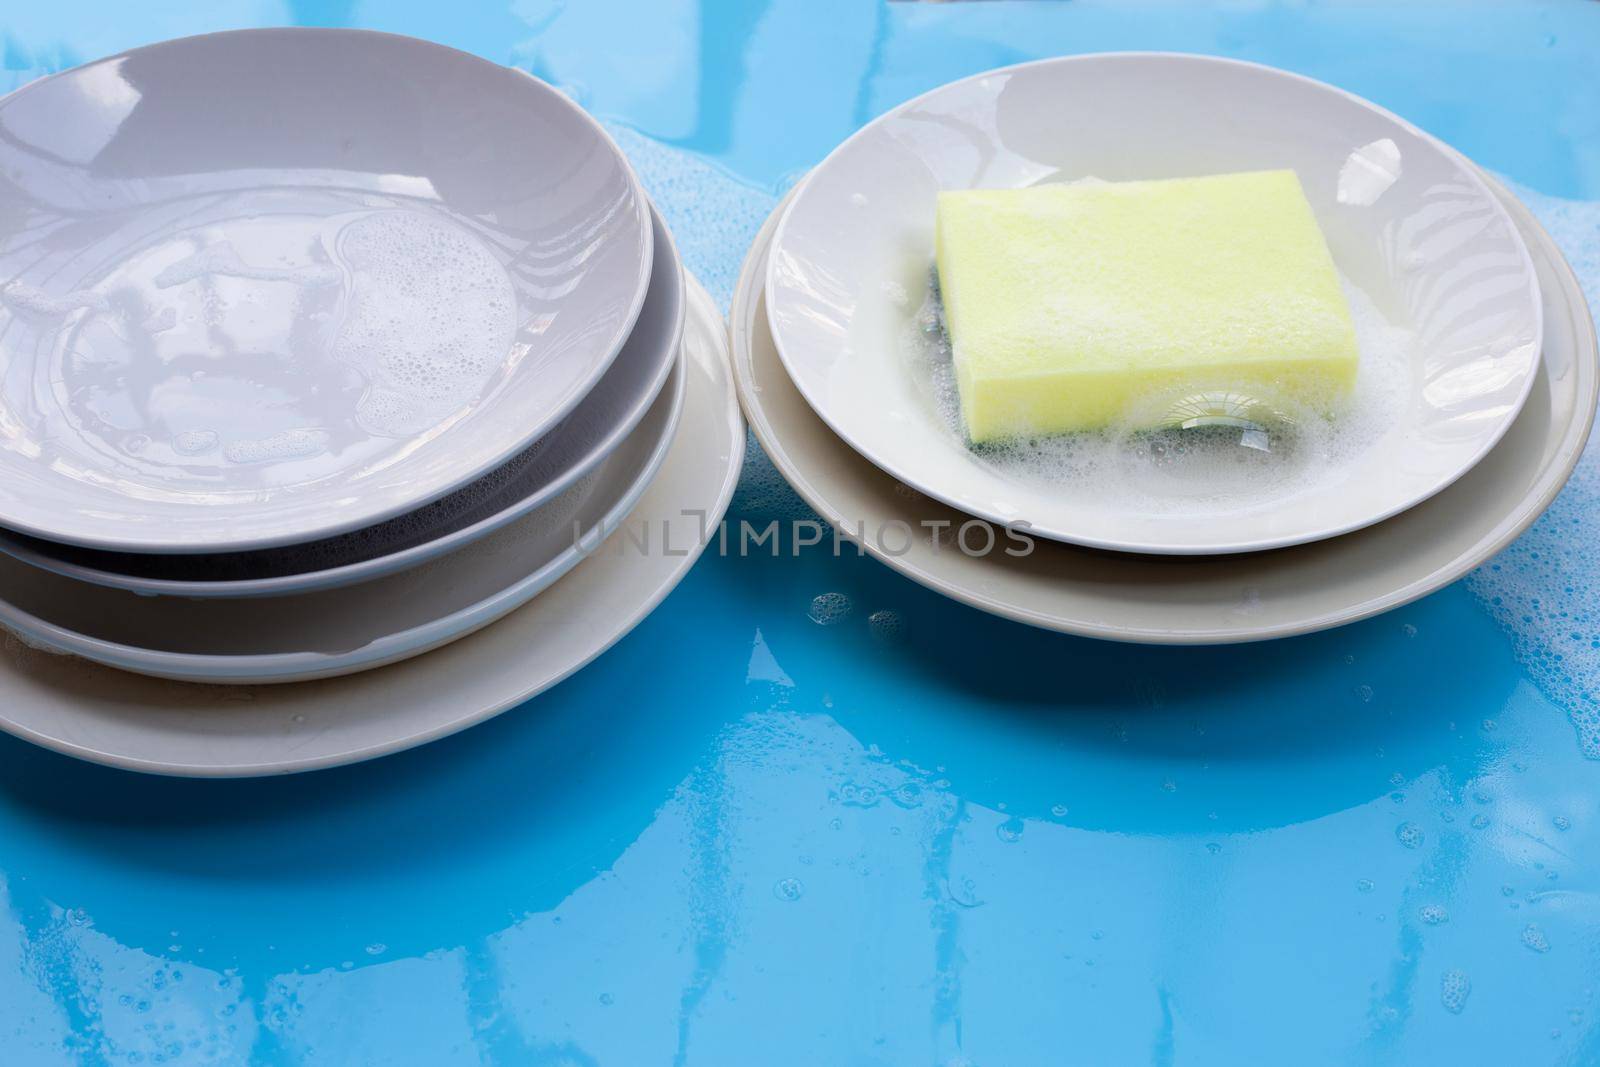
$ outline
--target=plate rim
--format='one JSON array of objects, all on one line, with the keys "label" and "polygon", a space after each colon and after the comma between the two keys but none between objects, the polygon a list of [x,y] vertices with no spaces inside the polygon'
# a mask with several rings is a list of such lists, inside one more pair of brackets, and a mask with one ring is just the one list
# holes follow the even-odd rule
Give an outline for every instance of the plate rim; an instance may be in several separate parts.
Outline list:
[{"label": "plate rim", "polygon": [[[1600,398],[1600,340],[1572,266],[1543,226],[1505,185],[1467,160],[1468,165],[1519,227],[1527,225],[1547,251],[1574,323],[1577,349],[1590,358],[1572,361],[1580,376],[1572,421],[1561,435],[1559,449],[1542,471],[1535,491],[1520,498],[1490,535],[1450,562],[1384,595],[1291,623],[1264,627],[1243,626],[1202,631],[1102,626],[1086,620],[1047,615],[992,598],[941,575],[936,568],[915,567],[907,558],[883,551],[868,538],[852,538],[849,517],[841,518],[818,491],[815,479],[799,468],[767,420],[759,389],[749,376],[753,331],[768,327],[764,313],[766,264],[778,223],[803,183],[803,178],[768,217],[744,261],[734,291],[730,317],[733,376],[750,431],[788,484],[845,538],[894,571],[943,596],[992,615],[1044,629],[1089,638],[1144,644],[1198,646],[1255,642],[1297,636],[1343,626],[1393,610],[1449,585],[1502,551],[1545,512],[1569,480],[1592,433]],[[1204,561],[1212,556],[1150,556],[1151,565],[1184,565],[1185,560]],[[1001,559],[992,555],[971,562],[983,566],[1003,566]],[[835,437],[839,437],[807,401],[806,407]],[[1067,550],[1099,551],[1091,547],[1060,543]],[[897,477],[873,463],[881,478]],[[1360,529],[1339,536],[1361,537]],[[852,448],[841,436],[837,447]]]},{"label": "plate rim", "polygon": [[[81,63],[32,80],[0,95],[0,105],[38,86],[147,51],[219,38],[340,36],[355,40],[385,40],[424,48],[520,77],[576,118],[596,136],[600,145],[614,157],[632,193],[634,219],[642,234],[630,301],[606,350],[570,392],[540,423],[471,468],[462,468],[443,485],[390,506],[319,525],[276,534],[218,539],[215,532],[205,539],[180,543],[119,539],[114,525],[107,534],[67,533],[4,517],[0,525],[28,536],[93,549],[134,554],[181,554],[205,551],[222,552],[271,548],[353,532],[424,506],[489,473],[569,415],[612,365],[641,313],[655,256],[651,203],[631,162],[609,131],[568,94],[525,70],[427,39],[381,30],[352,27],[273,26],[225,29],[150,42]],[[325,514],[338,514],[324,506]]]},{"label": "plate rim", "polygon": [[[657,556],[672,561],[626,618],[619,618],[555,671],[456,718],[444,717],[435,725],[373,742],[316,755],[246,763],[178,762],[120,753],[102,743],[68,739],[41,731],[14,720],[9,702],[0,702],[0,730],[53,752],[122,770],[189,778],[243,778],[302,773],[362,762],[423,745],[469,728],[523,704],[591,664],[648,617],[691,571],[709,543],[698,539],[685,556]],[[694,358],[691,362],[715,362],[719,369],[709,384],[722,394],[713,403],[728,426],[727,454],[720,459],[721,475],[705,519],[709,528],[721,520],[731,502],[745,455],[746,431],[729,364],[727,324],[698,280],[685,271],[696,316],[711,318],[713,327],[703,331],[718,349],[708,359]],[[311,691],[332,687],[379,685],[385,680],[385,670],[406,671],[407,664],[335,679],[271,686],[271,695],[311,696]],[[630,575],[586,570],[580,567],[554,584],[552,589],[577,581],[628,582]],[[247,691],[249,687],[196,686],[192,684],[141,677],[140,682],[169,691],[226,690]],[[8,689],[6,661],[0,657],[0,693]],[[56,723],[73,712],[58,706],[52,709],[51,722]],[[588,563],[601,564],[610,554],[598,553]],[[197,722],[218,708],[197,712]],[[419,657],[411,669],[427,664],[427,657]],[[460,643],[481,639],[479,634],[469,634]],[[138,708],[128,706],[127,715],[137,716]],[[130,698],[123,694],[118,704],[126,704]],[[518,610],[528,610],[538,598]]]},{"label": "plate rim", "polygon": [[[1029,524],[1027,534],[1042,539],[1108,551],[1168,557],[1205,557],[1264,551],[1327,540],[1381,523],[1439,494],[1478,465],[1502,439],[1527,402],[1542,358],[1545,326],[1537,272],[1521,232],[1479,168],[1459,150],[1401,116],[1346,89],[1297,72],[1251,60],[1202,53],[1155,50],[1118,50],[1045,57],[982,71],[941,84],[900,103],[878,115],[844,139],[796,182],[779,208],[778,222],[768,243],[774,247],[781,241],[795,207],[818,171],[886,120],[952,89],[988,78],[1037,68],[1089,61],[1163,60],[1252,69],[1299,82],[1332,93],[1407,130],[1455,161],[1509,228],[1522,265],[1534,287],[1533,312],[1536,354],[1511,410],[1467,462],[1421,495],[1413,496],[1385,510],[1311,534],[1296,534],[1217,545],[1190,545],[1138,542],[1070,534]],[[961,501],[935,483],[914,478],[859,445],[803,383],[777,330],[773,330],[775,346],[789,376],[812,409],[840,439],[879,469],[952,508],[1004,526],[1008,520],[993,510],[976,508],[973,501]],[[768,308],[774,305],[778,287],[777,272],[769,261],[762,288]]]}]

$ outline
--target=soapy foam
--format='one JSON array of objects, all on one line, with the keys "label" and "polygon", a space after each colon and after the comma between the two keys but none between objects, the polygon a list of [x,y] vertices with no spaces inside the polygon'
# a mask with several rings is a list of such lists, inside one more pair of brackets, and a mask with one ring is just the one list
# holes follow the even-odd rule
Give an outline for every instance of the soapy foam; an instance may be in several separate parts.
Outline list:
[{"label": "soapy foam", "polygon": [[224,453],[229,460],[235,463],[257,463],[304,456],[315,454],[325,447],[328,436],[324,430],[302,428],[284,431],[259,439],[235,441],[226,446]]},{"label": "soapy foam", "polygon": [[172,439],[172,444],[175,451],[185,455],[199,455],[208,452],[216,447],[219,441],[219,435],[214,431],[204,430],[182,431],[175,434]]},{"label": "soapy foam", "polygon": [[1442,1006],[1453,1014],[1460,1014],[1464,1009],[1471,990],[1471,981],[1466,973],[1458,969],[1446,970],[1441,976],[1440,985],[1440,998]]},{"label": "soapy foam", "polygon": [[[1466,585],[1512,636],[1517,654],[1536,686],[1566,711],[1575,729],[1579,749],[1586,758],[1600,759],[1600,566],[1589,547],[1600,540],[1600,442],[1592,440],[1566,487],[1545,515],[1498,557],[1469,576]],[[1600,312],[1600,202],[1548,197],[1503,176],[1499,177],[1535,214],[1567,257],[1585,290],[1591,313]]]},{"label": "soapy foam", "polygon": [[382,436],[403,437],[425,430],[475,398],[504,363],[515,326],[515,298],[508,275],[482,243],[454,226],[420,213],[396,210],[373,213],[348,224],[339,234],[336,251],[354,277],[350,305],[333,346],[335,357],[358,368],[371,385],[357,406],[356,418],[364,430]]},{"label": "soapy foam", "polygon": [[[1218,514],[1272,506],[1342,478],[1358,458],[1396,425],[1415,393],[1412,332],[1390,324],[1370,297],[1341,277],[1362,357],[1355,389],[1333,417],[1287,401],[1268,404],[1275,417],[1263,418],[1243,387],[1202,389],[1203,404],[1186,404],[1195,397],[1154,397],[1121,425],[1098,432],[1029,437],[972,449],[979,461],[1006,478],[1140,514]],[[921,383],[950,433],[965,442],[957,384],[936,283],[931,275],[926,297],[910,318],[905,341],[913,379]],[[1220,409],[1237,411],[1241,423],[1155,430],[1143,428],[1177,413]],[[910,302],[898,292],[885,289],[885,297],[905,308]]]},{"label": "soapy foam", "polygon": [[53,297],[43,290],[20,282],[13,282],[0,289],[0,303],[16,312],[46,318],[60,318],[75,310],[83,309],[104,312],[109,310],[109,304],[102,294],[89,290],[74,290],[59,297]]},{"label": "soapy foam", "polygon": [[728,306],[740,267],[743,249],[748,249],[779,199],[772,190],[755,187],[698,155],[656,141],[617,123],[606,127],[630,161],[646,191],[663,214],[685,264],[725,312]]}]

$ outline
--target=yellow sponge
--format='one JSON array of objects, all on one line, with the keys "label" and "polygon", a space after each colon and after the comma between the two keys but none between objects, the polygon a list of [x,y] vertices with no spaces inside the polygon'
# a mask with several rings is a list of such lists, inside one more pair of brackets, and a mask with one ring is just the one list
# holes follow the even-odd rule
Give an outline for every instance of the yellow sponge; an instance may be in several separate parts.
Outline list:
[{"label": "yellow sponge", "polygon": [[936,261],[964,419],[972,441],[1094,429],[1135,416],[1142,403],[1200,390],[1243,391],[1325,408],[1354,384],[1358,358],[1354,327],[1328,248],[1294,171],[1280,170],[1173,180],[1047,185],[1015,190],[952,191],[939,194]]}]

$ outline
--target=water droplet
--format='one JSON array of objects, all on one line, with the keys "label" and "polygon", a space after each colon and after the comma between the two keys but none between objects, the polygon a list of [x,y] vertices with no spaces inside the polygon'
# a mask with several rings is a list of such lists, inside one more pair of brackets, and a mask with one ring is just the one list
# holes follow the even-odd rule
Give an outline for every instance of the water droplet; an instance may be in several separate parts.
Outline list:
[{"label": "water droplet", "polygon": [[1469,824],[1476,829],[1484,829],[1490,825],[1490,820],[1488,816],[1480,813],[1473,816]]},{"label": "water droplet", "polygon": [[1059,818],[1065,817],[1068,813],[1068,809],[1066,805],[1057,803],[1051,807],[1051,814],[1056,817]]},{"label": "water droplet", "polygon": [[780,900],[787,902],[797,901],[804,895],[805,887],[799,879],[792,877],[786,877],[776,882],[773,887],[774,895]]},{"label": "water droplet", "polygon": [[1374,696],[1374,692],[1373,687],[1367,684],[1363,684],[1356,687],[1355,692],[1359,699],[1363,702],[1370,702]]},{"label": "water droplet", "polygon": [[873,612],[868,619],[869,629],[873,636],[880,640],[888,640],[900,634],[904,627],[901,615],[896,611],[889,609]]},{"label": "water droplet", "polygon": [[876,786],[869,784],[859,784],[852,782],[846,782],[839,787],[838,796],[841,803],[849,806],[869,808],[874,806],[879,802],[881,795]]},{"label": "water droplet", "polygon": [[996,829],[996,835],[1002,841],[1008,843],[1014,843],[1022,837],[1024,830],[1024,823],[1020,818],[1012,817],[999,824]]},{"label": "water droplet", "polygon": [[1445,971],[1441,977],[1441,1002],[1444,1008],[1454,1014],[1460,1014],[1464,1008],[1471,991],[1471,982],[1466,973],[1460,970],[1453,969]]},{"label": "water droplet", "polygon": [[598,996],[599,1003],[606,1006],[611,1006],[614,1002],[614,998],[612,994],[608,992],[603,992]]},{"label": "water droplet", "polygon": [[1415,849],[1421,847],[1425,841],[1425,834],[1423,830],[1410,822],[1402,822],[1396,828],[1395,835],[1400,844],[1409,849]]},{"label": "water droplet", "polygon": [[1447,909],[1443,905],[1431,904],[1421,908],[1419,913],[1422,920],[1429,925],[1438,925],[1448,922],[1449,917]]},{"label": "water droplet", "polygon": [[1568,830],[1572,826],[1569,817],[1559,815],[1554,817],[1553,822],[1554,826],[1559,830],[1564,831]]},{"label": "water droplet", "polygon": [[813,621],[824,626],[837,624],[849,615],[853,607],[853,603],[847,595],[837,592],[826,592],[815,597],[811,602],[808,614]]},{"label": "water droplet", "polygon": [[1356,886],[1357,890],[1362,893],[1369,893],[1373,891],[1375,887],[1372,880],[1365,878],[1357,879]]},{"label": "water droplet", "polygon": [[892,801],[901,807],[909,809],[918,807],[922,804],[923,798],[922,788],[916,783],[908,781],[903,783],[890,794]]},{"label": "water droplet", "polygon": [[1535,924],[1531,923],[1525,926],[1521,934],[1522,943],[1531,950],[1538,953],[1547,953],[1550,949],[1550,945],[1543,931]]},{"label": "water droplet", "polygon": [[975,881],[971,878],[964,878],[961,882],[959,887],[947,884],[947,891],[952,901],[963,908],[976,908],[981,906],[984,902],[976,896],[976,891]]},{"label": "water droplet", "polygon": [[1222,847],[1220,843],[1212,842],[1206,844],[1206,848],[1209,853],[1213,855],[1219,854],[1222,850]]},{"label": "water droplet", "polygon": [[376,956],[381,955],[387,951],[387,944],[381,943],[373,943],[366,946],[365,951],[369,956]]}]

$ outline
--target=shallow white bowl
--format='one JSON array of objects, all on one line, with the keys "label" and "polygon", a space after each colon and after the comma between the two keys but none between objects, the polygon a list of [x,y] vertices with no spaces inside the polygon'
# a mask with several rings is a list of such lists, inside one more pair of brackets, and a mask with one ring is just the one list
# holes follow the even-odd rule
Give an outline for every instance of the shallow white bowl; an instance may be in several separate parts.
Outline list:
[{"label": "shallow white bowl", "polygon": [[644,307],[617,359],[574,411],[527,449],[482,477],[419,509],[371,527],[319,541],[251,551],[213,554],[116,553],[25,537],[0,528],[0,552],[54,573],[89,583],[151,595],[208,598],[280,596],[358,583],[409,568],[482,538],[544,505],[599,465],[637,426],[661,392],[679,355],[687,299],[681,262],[664,223],[657,216],[654,229],[654,266]]},{"label": "shallow white bowl", "polygon": [[[1212,554],[1257,550],[1326,538],[1378,522],[1438,493],[1485,456],[1517,416],[1534,379],[1542,333],[1539,290],[1528,252],[1504,210],[1462,156],[1395,116],[1335,88],[1264,66],[1203,56],[1133,53],[1070,57],[1025,64],[955,82],[892,110],[846,141],[803,182],[776,232],[766,286],[768,313],[784,365],[811,406],[850,446],[894,476],[957,509],[1001,523],[1027,523],[1034,535],[1103,548],[1151,553]],[[1132,463],[1125,477],[1151,486],[1136,499],[1045,476],[1025,475],[970,450],[937,402],[908,343],[932,263],[936,193],[944,189],[1014,187],[1090,176],[1113,181],[1288,167],[1298,172],[1340,270],[1391,323],[1415,331],[1412,358],[1381,398],[1392,410],[1353,457],[1283,483],[1283,489],[1208,504],[1181,499],[1160,472]],[[1362,374],[1376,373],[1369,352]]]},{"label": "shallow white bowl", "polygon": [[564,417],[604,373],[633,325],[647,289],[652,241],[648,205],[627,162],[598,124],[561,93],[525,74],[428,42],[364,31],[279,29],[222,33],[152,45],[43,79],[0,99],[0,340],[0,525],[38,537],[103,549],[146,552],[232,551],[310,540],[370,525],[434,500],[502,463]]}]

